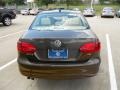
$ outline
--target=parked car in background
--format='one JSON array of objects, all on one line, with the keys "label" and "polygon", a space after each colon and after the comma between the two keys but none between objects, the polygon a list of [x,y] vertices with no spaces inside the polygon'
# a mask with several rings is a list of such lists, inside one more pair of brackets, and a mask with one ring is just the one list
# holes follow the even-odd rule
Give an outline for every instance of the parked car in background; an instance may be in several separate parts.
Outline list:
[{"label": "parked car in background", "polygon": [[113,8],[111,7],[104,7],[101,14],[101,17],[109,17],[114,18],[115,12]]},{"label": "parked car in background", "polygon": [[39,9],[38,8],[34,8],[30,10],[30,15],[37,15],[39,13]]},{"label": "parked car in background", "polygon": [[80,11],[80,9],[78,8],[73,8],[74,11]]},{"label": "parked car in background", "polygon": [[9,26],[12,24],[12,19],[15,19],[16,18],[16,14],[14,10],[5,8],[0,8],[0,22],[4,24],[2,25]]},{"label": "parked car in background", "polygon": [[29,26],[29,30],[25,32],[19,40],[17,44],[18,52],[18,63],[21,74],[28,77],[28,79],[40,78],[49,79],[70,79],[88,77],[95,76],[99,70],[100,62],[101,62],[100,55],[100,48],[101,50],[100,42],[98,38],[93,32],[90,27],[88,23],[82,14],[77,12],[73,10],[52,10],[48,11],[44,11],[37,15],[37,16],[30,27]]},{"label": "parked car in background", "polygon": [[30,13],[31,8],[27,8],[22,10],[21,9],[21,14],[24,15],[29,15]]},{"label": "parked car in background", "polygon": [[86,16],[93,16],[91,17],[95,16],[95,10],[92,8],[85,8],[83,11],[83,15]]},{"label": "parked car in background", "polygon": [[74,8],[69,10],[72,10],[77,13],[79,14],[83,14],[82,13],[79,8]]},{"label": "parked car in background", "polygon": [[116,12],[116,15],[119,19],[120,17],[120,10],[119,8]]},{"label": "parked car in background", "polygon": [[39,13],[45,10],[46,9],[40,8],[38,9],[38,13]]}]

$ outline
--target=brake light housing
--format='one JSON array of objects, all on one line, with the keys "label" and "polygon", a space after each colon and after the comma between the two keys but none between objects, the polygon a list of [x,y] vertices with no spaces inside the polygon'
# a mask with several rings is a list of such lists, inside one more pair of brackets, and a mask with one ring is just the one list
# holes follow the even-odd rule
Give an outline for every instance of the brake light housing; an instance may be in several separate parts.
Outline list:
[{"label": "brake light housing", "polygon": [[36,51],[36,47],[30,43],[26,42],[19,41],[17,44],[17,47],[18,51],[24,54],[34,54]]},{"label": "brake light housing", "polygon": [[100,51],[101,47],[101,46],[100,42],[88,42],[90,43],[86,43],[80,47],[80,52],[85,53],[95,53]]}]

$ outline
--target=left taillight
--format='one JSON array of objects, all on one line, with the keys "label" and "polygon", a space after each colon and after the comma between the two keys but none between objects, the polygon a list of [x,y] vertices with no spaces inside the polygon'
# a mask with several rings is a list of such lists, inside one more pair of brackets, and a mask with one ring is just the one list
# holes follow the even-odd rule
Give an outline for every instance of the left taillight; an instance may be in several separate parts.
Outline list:
[{"label": "left taillight", "polygon": [[17,44],[17,48],[19,52],[26,54],[34,54],[36,51],[36,47],[30,43],[26,42],[19,41]]}]

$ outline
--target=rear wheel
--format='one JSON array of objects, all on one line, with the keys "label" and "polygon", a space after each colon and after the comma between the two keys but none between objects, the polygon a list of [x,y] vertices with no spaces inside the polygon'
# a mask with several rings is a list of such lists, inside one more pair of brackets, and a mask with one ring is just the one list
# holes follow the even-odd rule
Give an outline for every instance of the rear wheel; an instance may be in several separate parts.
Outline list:
[{"label": "rear wheel", "polygon": [[9,26],[13,23],[12,22],[10,17],[4,17],[3,20],[3,25],[8,26]]}]

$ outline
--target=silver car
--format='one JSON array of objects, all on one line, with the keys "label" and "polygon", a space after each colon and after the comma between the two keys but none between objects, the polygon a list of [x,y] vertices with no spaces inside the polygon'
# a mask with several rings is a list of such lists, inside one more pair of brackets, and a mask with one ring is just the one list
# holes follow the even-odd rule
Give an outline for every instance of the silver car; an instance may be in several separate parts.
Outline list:
[{"label": "silver car", "polygon": [[109,17],[114,18],[115,13],[113,8],[111,7],[106,7],[104,8],[103,9],[101,15],[101,17]]},{"label": "silver car", "polygon": [[24,15],[29,15],[30,13],[31,8],[30,10],[30,8],[26,8],[26,9],[21,10],[21,14]]},{"label": "silver car", "polygon": [[95,10],[92,8],[87,8],[83,10],[83,15],[86,16],[93,16],[91,17],[95,16]]},{"label": "silver car", "polygon": [[30,10],[30,15],[37,15],[39,13],[39,9],[37,8],[32,8],[34,9]]}]

